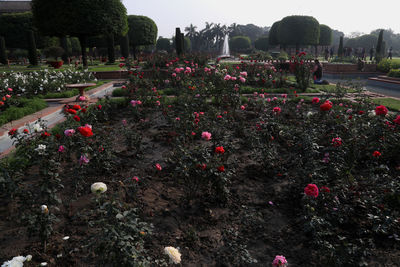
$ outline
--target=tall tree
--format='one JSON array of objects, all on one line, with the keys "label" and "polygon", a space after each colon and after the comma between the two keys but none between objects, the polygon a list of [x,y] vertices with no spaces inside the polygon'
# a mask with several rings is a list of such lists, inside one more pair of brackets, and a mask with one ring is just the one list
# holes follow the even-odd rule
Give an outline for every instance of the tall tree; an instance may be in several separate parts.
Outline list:
[{"label": "tall tree", "polygon": [[375,58],[378,63],[382,58],[383,56],[383,36],[384,30],[380,30],[377,43],[376,50]]},{"label": "tall tree", "polygon": [[282,19],[280,23],[279,30],[279,39],[282,45],[296,45],[296,53],[300,52],[299,51],[300,45],[317,45],[319,42],[320,29],[318,21],[314,17],[306,16],[289,16]]},{"label": "tall tree", "polygon": [[280,21],[276,21],[278,22],[273,23],[272,27],[270,28],[269,35],[269,44],[272,46],[276,46],[280,44],[279,35]]},{"label": "tall tree", "polygon": [[125,59],[129,58],[129,37],[127,33],[120,38],[120,44],[121,54]]},{"label": "tall tree", "polygon": [[108,63],[115,63],[115,47],[114,36],[113,34],[109,34],[108,36],[107,34],[107,45],[108,59]]},{"label": "tall tree", "polygon": [[343,36],[340,37],[338,52],[338,57],[341,57],[339,58],[343,57],[344,52],[343,49]]},{"label": "tall tree", "polygon": [[5,41],[3,36],[0,36],[0,63],[6,65],[8,62],[7,58],[6,51]]},{"label": "tall tree", "polygon": [[122,35],[126,33],[128,29],[126,11],[125,7],[120,0],[110,0],[106,1],[102,0],[32,0],[32,7],[34,24],[43,34],[51,36],[66,36],[66,35],[78,37],[80,42],[83,61],[84,66],[87,67],[87,38],[90,36],[105,35],[109,34]]},{"label": "tall tree", "polygon": [[29,32],[28,30],[28,50],[29,54],[28,57],[30,64],[30,65],[35,66],[39,65],[38,64],[37,51],[35,38],[34,33],[31,29]]},{"label": "tall tree", "polygon": [[138,46],[145,45],[155,45],[156,43],[157,34],[158,30],[157,26],[153,20],[145,16],[129,15],[128,18],[129,29],[128,33],[129,37],[130,45],[133,46],[134,57],[136,60],[136,51]]}]

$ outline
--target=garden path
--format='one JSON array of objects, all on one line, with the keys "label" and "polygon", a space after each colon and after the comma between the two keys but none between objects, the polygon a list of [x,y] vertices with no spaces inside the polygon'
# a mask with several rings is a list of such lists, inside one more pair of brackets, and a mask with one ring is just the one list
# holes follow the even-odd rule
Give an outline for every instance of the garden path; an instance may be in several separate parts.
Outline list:
[{"label": "garden path", "polygon": [[[52,128],[58,123],[59,123],[66,119],[62,110],[66,104],[75,104],[76,96],[70,98],[54,99],[46,99],[49,105],[48,107],[42,110],[18,120],[8,123],[0,127],[0,158],[1,158],[9,154],[14,148],[12,139],[8,135],[8,130],[15,128],[20,132],[27,128],[33,129],[33,125],[37,123],[38,119],[42,119],[47,127]],[[99,98],[103,97],[112,93],[115,88],[114,86],[119,84],[124,81],[118,80],[114,80],[86,92],[86,93],[91,99],[88,104],[93,104],[97,102]]]}]

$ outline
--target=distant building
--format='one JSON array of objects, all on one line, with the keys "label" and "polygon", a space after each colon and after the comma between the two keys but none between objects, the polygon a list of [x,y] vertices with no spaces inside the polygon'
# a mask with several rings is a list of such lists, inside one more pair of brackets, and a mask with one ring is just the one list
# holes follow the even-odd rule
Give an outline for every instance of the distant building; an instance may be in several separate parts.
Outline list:
[{"label": "distant building", "polygon": [[7,13],[11,13],[24,12],[31,11],[31,1],[8,1],[0,0],[0,14]]}]

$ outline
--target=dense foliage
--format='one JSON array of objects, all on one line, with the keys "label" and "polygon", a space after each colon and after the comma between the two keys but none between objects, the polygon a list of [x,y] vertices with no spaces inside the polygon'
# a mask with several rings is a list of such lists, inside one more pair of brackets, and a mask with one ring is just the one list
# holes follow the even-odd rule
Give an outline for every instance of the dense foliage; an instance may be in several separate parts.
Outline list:
[{"label": "dense foliage", "polygon": [[280,44],[289,45],[296,45],[297,48],[300,45],[316,45],[319,43],[320,33],[320,27],[318,22],[315,18],[308,16],[289,16],[284,18],[280,21],[278,35],[279,33],[279,40]]},{"label": "dense foliage", "polygon": [[249,37],[243,36],[236,36],[229,40],[229,46],[232,51],[240,52],[244,52],[251,48],[251,41]]},{"label": "dense foliage", "polygon": [[145,45],[152,45],[156,44],[157,35],[158,31],[157,26],[153,20],[148,17],[144,16],[129,15],[128,18],[129,31],[128,33],[130,44],[134,47]]},{"label": "dense foliage", "polygon": [[267,37],[262,37],[258,38],[255,42],[254,45],[256,49],[264,51],[268,51],[269,47],[269,38]]},{"label": "dense foliage", "polygon": [[330,46],[332,43],[332,36],[333,38],[332,30],[329,26],[322,24],[320,24],[320,30],[319,43],[317,43],[321,46]]}]

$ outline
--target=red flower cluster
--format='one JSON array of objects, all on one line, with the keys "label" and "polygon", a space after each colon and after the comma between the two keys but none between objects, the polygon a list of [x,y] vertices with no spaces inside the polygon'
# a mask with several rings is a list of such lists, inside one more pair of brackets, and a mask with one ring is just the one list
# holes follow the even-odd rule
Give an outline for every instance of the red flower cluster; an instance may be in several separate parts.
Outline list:
[{"label": "red flower cluster", "polygon": [[78,129],[77,129],[80,133],[81,135],[85,137],[89,137],[93,136],[93,133],[91,128],[87,126],[83,127],[78,127]]},{"label": "red flower cluster", "polygon": [[72,118],[76,121],[79,122],[80,121],[80,117],[77,115],[76,115]]},{"label": "red flower cluster", "polygon": [[17,133],[17,129],[16,128],[12,128],[14,129],[11,129],[8,133],[9,136],[13,136]]},{"label": "red flower cluster", "polygon": [[45,138],[51,136],[51,134],[47,132],[45,132],[41,134],[41,137]]},{"label": "red flower cluster", "polygon": [[280,113],[281,112],[281,108],[279,107],[274,107],[273,110],[274,113]]},{"label": "red flower cluster", "polygon": [[77,114],[77,111],[74,109],[67,109],[66,112],[70,114],[75,114],[73,115]]},{"label": "red flower cluster", "polygon": [[318,97],[314,97],[312,100],[312,104],[316,104],[320,102],[320,99]]},{"label": "red flower cluster", "polygon": [[377,106],[375,110],[376,115],[380,115],[384,116],[388,113],[388,109],[385,106],[381,105],[379,106]]},{"label": "red flower cluster", "polygon": [[339,137],[334,138],[332,140],[332,144],[334,147],[338,147],[342,145],[342,139]]},{"label": "red flower cluster", "polygon": [[396,120],[395,118],[393,122],[396,124],[400,125],[400,116],[399,114],[396,118]]},{"label": "red flower cluster", "polygon": [[329,111],[332,107],[333,106],[332,102],[331,102],[328,100],[326,100],[325,103],[324,102],[321,106],[320,104],[320,110],[323,111]]},{"label": "red flower cluster", "polygon": [[375,156],[376,158],[381,156],[382,154],[378,151],[374,151],[373,154],[374,158]]},{"label": "red flower cluster", "polygon": [[215,148],[215,153],[220,154],[224,154],[225,150],[224,150],[223,146],[219,146]]},{"label": "red flower cluster", "polygon": [[330,191],[329,187],[323,186],[320,188],[321,191],[326,193],[330,193]]},{"label": "red flower cluster", "polygon": [[216,169],[220,172],[224,172],[225,170],[224,166],[222,165],[220,166]]},{"label": "red flower cluster", "polygon": [[308,196],[312,196],[316,198],[317,196],[318,198],[319,192],[318,187],[314,184],[308,184],[306,188],[305,186],[304,193]]},{"label": "red flower cluster", "polygon": [[80,105],[76,105],[78,104],[74,105],[73,105],[72,109],[75,110],[80,110],[81,109]]}]

